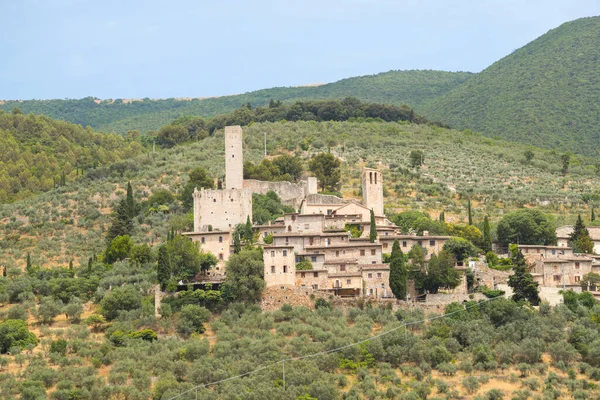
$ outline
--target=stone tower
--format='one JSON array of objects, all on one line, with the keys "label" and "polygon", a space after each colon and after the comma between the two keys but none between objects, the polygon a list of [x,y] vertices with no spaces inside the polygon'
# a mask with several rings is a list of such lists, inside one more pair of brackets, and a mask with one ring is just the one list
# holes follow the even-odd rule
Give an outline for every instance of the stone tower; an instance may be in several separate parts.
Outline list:
[{"label": "stone tower", "polygon": [[382,175],[380,171],[376,169],[366,168],[362,168],[362,187],[363,203],[368,209],[373,209],[375,216],[384,216],[383,197],[383,186]]},{"label": "stone tower", "polygon": [[243,189],[243,160],[242,137],[242,128],[238,125],[235,126],[229,126],[225,127],[225,150],[226,163],[225,189]]}]

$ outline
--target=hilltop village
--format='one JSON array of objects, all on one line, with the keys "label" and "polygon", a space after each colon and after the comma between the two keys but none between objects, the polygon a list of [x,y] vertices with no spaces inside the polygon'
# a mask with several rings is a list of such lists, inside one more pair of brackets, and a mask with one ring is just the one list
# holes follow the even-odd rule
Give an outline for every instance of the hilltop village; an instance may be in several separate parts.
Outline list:
[{"label": "hilltop village", "polygon": [[[194,230],[183,234],[219,259],[216,267],[197,279],[215,283],[222,282],[226,275],[226,263],[234,251],[234,236],[238,225],[245,224],[252,219],[252,194],[272,191],[298,212],[289,213],[266,225],[253,224],[252,228],[263,250],[265,287],[290,290],[307,295],[319,292],[344,297],[365,297],[373,299],[395,299],[389,285],[390,266],[384,262],[384,255],[391,252],[392,245],[396,239],[405,253],[416,245],[424,249],[425,261],[438,254],[451,236],[429,235],[426,230],[422,235],[405,234],[384,215],[383,175],[379,169],[361,168],[362,201],[318,193],[318,182],[314,176],[298,183],[261,181],[243,178],[243,134],[241,126],[226,126],[225,131],[225,184],[223,189],[196,189],[193,194]],[[600,271],[600,256],[574,254],[572,248],[568,247],[568,238],[573,226],[557,228],[558,246],[518,245],[530,266],[532,275],[541,288],[540,295],[545,301],[558,302],[558,290],[568,288],[581,291],[581,278],[587,273]],[[489,269],[485,262],[474,259],[467,264],[475,272],[476,283],[511,293],[507,282],[509,273]],[[446,302],[467,298],[467,283],[463,273],[460,284],[447,292],[462,297],[448,296]],[[407,300],[419,298],[419,294],[410,281]],[[370,239],[371,223],[375,225],[376,239]],[[600,248],[600,237],[592,230],[596,246]],[[357,238],[347,227],[357,227],[360,234]],[[465,266],[460,263],[455,268],[465,272]]]}]

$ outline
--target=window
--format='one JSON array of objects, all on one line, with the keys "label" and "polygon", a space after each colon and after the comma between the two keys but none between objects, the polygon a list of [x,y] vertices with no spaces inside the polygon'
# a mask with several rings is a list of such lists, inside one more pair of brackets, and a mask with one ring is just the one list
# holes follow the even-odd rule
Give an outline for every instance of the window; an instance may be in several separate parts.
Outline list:
[{"label": "window", "polygon": [[377,278],[382,278],[382,273],[377,273]]},{"label": "window", "polygon": [[372,273],[368,273],[368,278],[371,279],[372,279]]},{"label": "window", "polygon": [[216,202],[216,198],[212,200],[214,201],[212,202]]},{"label": "window", "polygon": [[371,255],[376,255],[376,249],[371,249]]},{"label": "window", "polygon": [[305,274],[303,271],[301,274],[301,278],[305,278]]},{"label": "window", "polygon": [[383,288],[385,288],[385,283],[382,283],[381,286]]},{"label": "window", "polygon": [[347,285],[351,285],[351,279],[347,279]]},{"label": "window", "polygon": [[318,272],[314,272],[313,275],[315,278],[318,278]]},{"label": "window", "polygon": [[383,243],[383,248],[388,248],[388,243]]},{"label": "window", "polygon": [[538,253],[540,253],[540,249],[538,249],[540,248],[536,249],[536,253],[540,254]]},{"label": "window", "polygon": [[275,257],[275,251],[271,251],[271,257]]},{"label": "window", "polygon": [[327,215],[330,216],[332,215],[332,209],[328,209],[327,211]]},{"label": "window", "polygon": [[435,246],[435,240],[430,240],[429,245],[431,246]]},{"label": "window", "polygon": [[423,242],[424,241],[420,240],[418,241],[418,245],[422,247],[423,246]]},{"label": "window", "polygon": [[223,237],[221,236],[219,236],[219,243],[222,243],[223,241]]},{"label": "window", "polygon": [[309,239],[309,245],[313,245],[314,243],[314,239],[315,238],[311,237]]},{"label": "window", "polygon": [[206,240],[205,241],[205,237],[201,237],[201,243],[204,244],[205,244]]},{"label": "window", "polygon": [[291,232],[292,230],[292,228],[290,224],[288,227],[288,232]]},{"label": "window", "polygon": [[528,253],[528,248],[525,248],[525,253]]},{"label": "window", "polygon": [[407,247],[407,242],[405,241],[402,242],[402,247]]},{"label": "window", "polygon": [[575,268],[578,269],[580,268],[580,263],[579,262],[575,262]]},{"label": "window", "polygon": [[372,264],[376,264],[376,261],[372,261]]},{"label": "window", "polygon": [[271,266],[271,273],[275,273],[275,266]]},{"label": "window", "polygon": [[335,282],[335,286],[334,286],[335,288],[339,288],[341,287],[340,282],[341,281],[337,280]]},{"label": "window", "polygon": [[554,281],[560,281],[561,279],[561,275],[554,275],[553,277]]},{"label": "window", "polygon": [[363,256],[365,255],[365,250],[360,250],[360,255]]},{"label": "window", "polygon": [[553,249],[552,251],[552,255],[555,255],[556,254],[556,250]]},{"label": "window", "polygon": [[283,272],[285,273],[289,272],[287,271],[287,267],[285,264],[283,267]]},{"label": "window", "polygon": [[313,284],[312,287],[315,291],[316,290],[318,289],[318,285],[317,284]]},{"label": "window", "polygon": [[339,257],[339,251],[336,251],[336,257]]},{"label": "window", "polygon": [[579,276],[575,276],[574,279],[575,277],[575,282],[580,282],[581,277]]},{"label": "window", "polygon": [[286,245],[289,244],[289,239],[287,236],[285,239],[285,243]]},{"label": "window", "polygon": [[340,265],[339,267],[342,272],[346,271],[346,266],[344,265]]},{"label": "window", "polygon": [[316,262],[317,261],[317,257],[313,256],[311,256],[311,262]]},{"label": "window", "polygon": [[368,290],[370,291],[370,295],[373,295],[373,289]]},{"label": "window", "polygon": [[223,253],[219,253],[219,260],[223,260],[224,258]]},{"label": "window", "polygon": [[299,263],[304,259],[300,256],[296,256],[295,258],[295,262],[298,263]]},{"label": "window", "polygon": [[296,215],[292,215],[291,219],[293,220],[291,221],[296,221]]},{"label": "window", "polygon": [[287,255],[287,250],[283,250],[283,256],[286,257]]}]

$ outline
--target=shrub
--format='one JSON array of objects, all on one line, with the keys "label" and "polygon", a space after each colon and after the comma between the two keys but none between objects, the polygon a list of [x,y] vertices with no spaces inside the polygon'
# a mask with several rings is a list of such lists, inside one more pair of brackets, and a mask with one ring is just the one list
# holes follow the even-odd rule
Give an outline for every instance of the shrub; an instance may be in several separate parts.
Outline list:
[{"label": "shrub", "polygon": [[120,311],[128,311],[141,308],[141,303],[142,297],[137,288],[131,285],[126,285],[112,290],[106,294],[100,303],[102,315],[108,320],[111,320],[117,317]]},{"label": "shrub", "polygon": [[21,349],[27,348],[29,345],[35,346],[38,344],[38,340],[36,336],[28,330],[27,323],[22,320],[14,320],[8,319],[0,324],[0,353],[5,353],[14,347]]}]

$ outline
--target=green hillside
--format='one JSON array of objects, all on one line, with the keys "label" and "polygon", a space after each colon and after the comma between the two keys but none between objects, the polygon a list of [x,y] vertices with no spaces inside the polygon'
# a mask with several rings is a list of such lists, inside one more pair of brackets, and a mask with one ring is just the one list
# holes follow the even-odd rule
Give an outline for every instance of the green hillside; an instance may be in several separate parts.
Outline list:
[{"label": "green hillside", "polygon": [[[360,198],[360,167],[365,166],[381,167],[384,173],[386,207],[391,210],[424,210],[435,216],[444,210],[448,222],[465,222],[467,218],[465,193],[472,193],[474,221],[480,223],[486,213],[495,222],[506,212],[517,208],[534,206],[556,215],[560,222],[571,222],[571,214],[579,212],[590,215],[583,198],[600,186],[600,179],[587,159],[573,159],[568,176],[562,176],[560,157],[555,152],[487,138],[481,135],[404,122],[327,122],[299,121],[295,122],[256,123],[244,128],[245,161],[260,162],[263,152],[263,133],[267,133],[267,148],[270,155],[293,152],[301,156],[307,165],[309,155],[329,149],[343,160],[341,190],[345,197]],[[105,249],[104,233],[110,221],[109,214],[117,199],[123,195],[127,182],[131,180],[136,197],[141,201],[160,188],[180,194],[192,169],[200,165],[217,177],[224,175],[224,146],[223,131],[219,129],[214,135],[200,141],[151,154],[140,155],[119,164],[120,168],[98,168],[86,176],[53,191],[9,204],[0,205],[0,259],[7,260],[8,265],[22,265],[28,252],[43,265],[64,264],[71,258],[88,257]],[[171,212],[149,214],[135,221],[135,241],[150,244],[163,241],[171,224],[182,224],[181,207],[174,203],[170,207]],[[423,150],[424,165],[419,171],[409,167],[409,155],[412,150]],[[524,161],[525,150],[533,150],[534,157],[530,164]],[[299,143],[310,144],[308,151],[300,150]]]},{"label": "green hillside", "polygon": [[495,137],[590,155],[600,154],[600,80],[600,17],[591,17],[565,23],[495,63],[460,86],[436,99],[422,110],[429,118],[438,119],[452,126],[473,129],[491,137]]},{"label": "green hillside", "polygon": [[349,78],[324,85],[265,89],[243,94],[204,99],[182,100],[171,99],[125,102],[121,100],[96,102],[92,97],[76,100],[49,100],[7,101],[0,105],[0,109],[10,111],[14,107],[18,107],[26,113],[44,114],[53,118],[65,120],[107,132],[125,133],[129,130],[137,130],[144,132],[155,130],[177,118],[186,115],[210,117],[232,111],[249,102],[254,106],[268,104],[271,99],[284,101],[302,99],[339,99],[350,96],[366,101],[398,105],[407,104],[414,108],[420,107],[432,99],[456,87],[468,79],[472,74],[464,72],[422,71],[391,71],[374,75]]},{"label": "green hillside", "polygon": [[143,150],[139,142],[125,139],[120,136],[112,134],[108,135],[95,132],[90,128],[84,129],[80,126],[69,123],[31,114],[27,115],[18,112],[8,113],[0,110],[0,203],[20,199],[64,185],[90,169],[137,155]]}]

